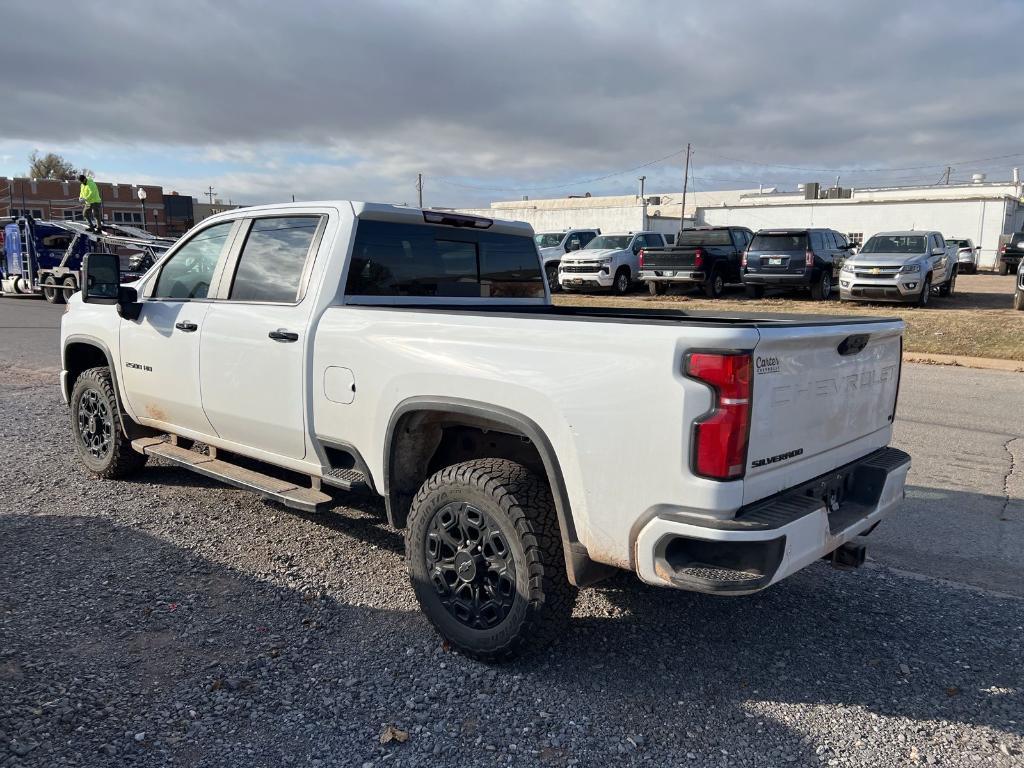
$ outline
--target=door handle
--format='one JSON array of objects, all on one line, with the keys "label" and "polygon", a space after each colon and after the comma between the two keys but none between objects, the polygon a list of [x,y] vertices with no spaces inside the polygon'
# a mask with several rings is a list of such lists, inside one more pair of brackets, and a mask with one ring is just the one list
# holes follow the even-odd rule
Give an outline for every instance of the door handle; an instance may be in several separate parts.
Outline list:
[{"label": "door handle", "polygon": [[283,329],[278,329],[268,333],[270,339],[280,342],[293,342],[297,341],[299,337],[298,333],[287,331]]},{"label": "door handle", "polygon": [[176,328],[184,332],[193,332],[198,329],[198,325],[194,323],[185,321],[180,321],[175,324]]}]

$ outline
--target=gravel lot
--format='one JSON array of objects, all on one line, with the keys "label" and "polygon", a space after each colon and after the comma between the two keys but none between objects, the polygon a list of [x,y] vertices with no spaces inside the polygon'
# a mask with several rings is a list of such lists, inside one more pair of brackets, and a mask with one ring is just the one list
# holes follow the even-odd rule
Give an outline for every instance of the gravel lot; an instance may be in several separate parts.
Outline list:
[{"label": "gravel lot", "polygon": [[4,473],[0,529],[0,766],[350,766],[595,765],[780,766],[1024,765],[1024,600],[871,565],[851,574],[816,565],[755,598],[718,599],[645,587],[628,576],[581,594],[572,630],[552,652],[493,669],[446,651],[419,612],[405,575],[400,534],[385,525],[381,505],[371,497],[351,498],[326,516],[297,515],[175,468],[152,464],[136,482],[97,482],[78,469],[53,375],[9,368],[0,378],[6,396],[0,426]]}]

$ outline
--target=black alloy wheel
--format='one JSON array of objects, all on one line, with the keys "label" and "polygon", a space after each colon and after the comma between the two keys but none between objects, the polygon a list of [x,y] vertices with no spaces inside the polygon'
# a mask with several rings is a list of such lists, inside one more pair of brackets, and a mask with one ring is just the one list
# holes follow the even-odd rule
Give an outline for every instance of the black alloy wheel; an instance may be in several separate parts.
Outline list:
[{"label": "black alloy wheel", "polygon": [[497,626],[509,616],[516,594],[516,562],[505,536],[488,513],[465,501],[454,501],[436,511],[429,525],[425,546],[425,558],[431,580],[442,604],[451,616],[461,624],[472,629],[490,629]]},{"label": "black alloy wheel", "polygon": [[98,390],[91,388],[83,390],[79,398],[77,412],[78,436],[85,451],[94,459],[101,462],[107,458],[111,450],[113,433],[115,428],[113,416],[105,399]]}]

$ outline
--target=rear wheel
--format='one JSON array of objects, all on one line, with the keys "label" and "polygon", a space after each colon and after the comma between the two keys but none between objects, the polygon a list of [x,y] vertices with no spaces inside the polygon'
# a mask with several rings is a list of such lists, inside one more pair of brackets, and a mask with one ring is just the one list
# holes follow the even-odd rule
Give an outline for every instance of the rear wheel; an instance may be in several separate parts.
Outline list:
[{"label": "rear wheel", "polygon": [[714,270],[703,286],[705,294],[708,298],[717,299],[721,297],[724,291],[724,278],[720,270]]},{"label": "rear wheel", "polygon": [[1019,288],[1014,292],[1013,307],[1014,309],[1020,311],[1024,311],[1024,289]]},{"label": "rear wheel", "polygon": [[826,270],[822,270],[817,282],[811,286],[811,295],[814,300],[827,300],[831,297],[832,285],[830,273]]},{"label": "rear wheel", "polygon": [[490,458],[454,464],[435,473],[420,489],[411,506],[406,537],[406,559],[414,591],[426,616],[445,639],[463,653],[487,661],[506,659],[524,650],[542,647],[562,635],[572,613],[576,590],[568,581],[557,518],[548,484],[521,465],[507,460]]},{"label": "rear wheel", "polygon": [[666,284],[655,281],[648,281],[647,285],[650,293],[653,296],[663,295],[666,290]]},{"label": "rear wheel", "polygon": [[927,306],[930,300],[932,284],[931,276],[926,277],[919,297],[917,301],[918,306],[923,307]]},{"label": "rear wheel", "polygon": [[70,300],[74,294],[78,291],[78,287],[74,277],[68,276],[63,280],[63,298],[65,302]]},{"label": "rear wheel", "polygon": [[621,267],[615,274],[613,286],[613,292],[618,295],[625,295],[629,290],[631,286],[631,279],[628,267]]},{"label": "rear wheel", "polygon": [[748,298],[757,299],[763,298],[765,294],[765,288],[761,285],[745,285],[745,291]]},{"label": "rear wheel", "polygon": [[43,295],[46,302],[53,304],[63,304],[65,300],[62,289],[58,287],[57,283],[54,277],[51,275],[46,277],[43,283]]},{"label": "rear wheel", "polygon": [[998,274],[1004,276],[1009,274],[1009,264],[1005,261],[1000,261],[998,268]]},{"label": "rear wheel", "polygon": [[146,456],[135,452],[121,429],[119,408],[108,367],[97,367],[84,371],[76,381],[70,398],[72,426],[76,449],[83,463],[90,472],[104,479],[117,479],[127,477],[138,471],[146,463]]}]

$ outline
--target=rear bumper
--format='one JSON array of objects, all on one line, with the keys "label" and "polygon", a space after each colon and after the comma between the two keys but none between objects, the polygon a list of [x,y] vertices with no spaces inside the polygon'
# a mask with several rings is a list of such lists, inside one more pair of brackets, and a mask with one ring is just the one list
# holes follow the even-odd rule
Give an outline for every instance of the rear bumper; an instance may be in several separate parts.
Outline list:
[{"label": "rear bumper", "polygon": [[751,272],[745,272],[742,278],[744,284],[755,285],[763,285],[804,286],[809,286],[813,282],[812,275],[806,272],[787,274],[778,274]]},{"label": "rear bumper", "polygon": [[646,282],[689,283],[703,283],[706,279],[706,272],[681,269],[683,270],[652,270],[646,269],[639,272],[639,280]]},{"label": "rear bumper", "polygon": [[634,549],[637,574],[647,583],[713,594],[736,595],[752,594],[783,579],[867,531],[889,514],[904,497],[904,488],[911,461],[909,454],[887,447],[783,493],[742,508],[732,520],[712,520],[691,515],[664,513],[653,518],[637,533]]}]

